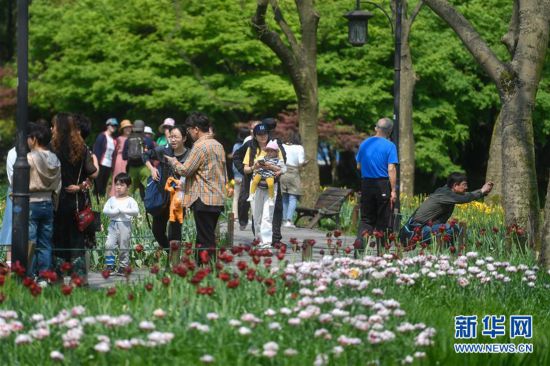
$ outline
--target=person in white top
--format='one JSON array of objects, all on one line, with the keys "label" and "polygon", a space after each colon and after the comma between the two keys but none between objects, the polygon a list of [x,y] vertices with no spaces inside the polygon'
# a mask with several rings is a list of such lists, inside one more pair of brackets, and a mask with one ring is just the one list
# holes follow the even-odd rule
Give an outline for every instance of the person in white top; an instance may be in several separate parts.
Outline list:
[{"label": "person in white top", "polygon": [[138,204],[132,197],[128,196],[128,191],[131,184],[131,179],[129,175],[125,173],[120,173],[115,178],[115,190],[116,196],[109,199],[104,206],[103,213],[110,217],[110,223],[108,229],[108,234],[105,246],[106,250],[105,258],[106,270],[114,273],[115,263],[115,256],[114,252],[118,245],[119,253],[119,267],[115,274],[123,275],[126,269],[129,265],[129,253],[131,241],[131,219],[139,214]]},{"label": "person in white top", "polygon": [[105,131],[98,135],[93,147],[93,152],[97,159],[99,164],[99,174],[95,181],[95,192],[101,196],[104,196],[106,192],[106,188],[109,181],[110,175],[113,168],[115,158],[116,142],[114,135],[118,127],[118,121],[114,118],[109,118],[106,122]]},{"label": "person in white top", "polygon": [[[6,206],[4,212],[4,216],[2,222],[2,226],[0,232],[0,246],[10,246],[12,241],[12,209],[13,205],[11,197],[13,176],[13,167],[16,161],[17,155],[15,146],[9,150],[6,161],[6,171],[9,183],[6,195]],[[11,254],[9,251],[7,253],[6,262],[9,266],[11,263]]]},{"label": "person in white top", "polygon": [[298,133],[294,132],[290,132],[286,137],[283,146],[285,150],[287,159],[286,162],[287,169],[286,173],[280,179],[283,203],[283,227],[295,227],[292,221],[299,197],[302,194],[301,189],[300,173],[299,168],[305,164],[305,154],[303,146],[300,143],[300,137]]}]

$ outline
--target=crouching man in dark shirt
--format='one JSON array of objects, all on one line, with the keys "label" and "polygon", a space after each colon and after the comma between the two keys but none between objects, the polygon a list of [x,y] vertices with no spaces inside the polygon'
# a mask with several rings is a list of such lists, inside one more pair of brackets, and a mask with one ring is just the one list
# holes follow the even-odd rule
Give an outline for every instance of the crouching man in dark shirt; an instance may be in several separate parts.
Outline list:
[{"label": "crouching man in dark shirt", "polygon": [[403,229],[400,236],[408,242],[415,234],[421,234],[423,243],[431,241],[431,234],[442,235],[448,234],[450,238],[453,238],[454,234],[461,231],[456,223],[451,225],[447,222],[453,212],[455,205],[467,203],[481,198],[489,194],[493,187],[493,183],[489,182],[485,183],[482,188],[471,192],[467,192],[468,186],[466,174],[454,172],[448,177],[446,185],[439,188],[427,198],[413,214]]}]

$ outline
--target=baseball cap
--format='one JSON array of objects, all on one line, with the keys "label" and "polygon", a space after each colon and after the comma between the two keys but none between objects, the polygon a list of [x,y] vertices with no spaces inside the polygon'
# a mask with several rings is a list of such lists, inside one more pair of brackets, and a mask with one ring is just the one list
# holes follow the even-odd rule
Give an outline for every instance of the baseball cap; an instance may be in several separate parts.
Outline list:
[{"label": "baseball cap", "polygon": [[256,135],[260,135],[267,134],[268,132],[267,126],[265,124],[261,123],[257,125],[256,125],[253,130],[253,134]]},{"label": "baseball cap", "polygon": [[118,122],[116,118],[110,118],[106,121],[105,125],[118,126]]}]

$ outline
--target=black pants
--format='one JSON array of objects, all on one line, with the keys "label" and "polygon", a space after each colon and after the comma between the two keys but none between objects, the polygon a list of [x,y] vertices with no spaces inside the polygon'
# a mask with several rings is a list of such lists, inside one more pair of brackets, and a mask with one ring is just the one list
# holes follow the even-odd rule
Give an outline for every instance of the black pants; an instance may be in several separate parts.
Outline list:
[{"label": "black pants", "polygon": [[247,200],[249,196],[250,184],[251,179],[251,175],[244,175],[241,185],[238,202],[237,209],[238,207],[238,220],[240,226],[247,226],[249,217],[250,204]]},{"label": "black pants", "polygon": [[111,168],[100,165],[99,168],[99,172],[97,177],[95,180],[95,193],[101,196],[105,196],[106,192],[106,188],[110,177],[111,172]]},{"label": "black pants", "polygon": [[283,211],[282,193],[280,184],[277,184],[277,192],[275,201],[274,212],[272,222],[272,242],[277,243],[281,241],[282,237],[281,230]]},{"label": "black pants", "polygon": [[[196,238],[197,251],[196,252],[198,257],[201,248],[203,251],[204,249],[208,250],[209,256],[214,262],[216,255],[216,228],[219,217],[223,209],[223,206],[211,206],[205,205],[199,198],[192,206],[196,228],[197,233]],[[200,263],[200,258],[197,258],[197,262]]]},{"label": "black pants", "polygon": [[163,249],[170,249],[169,241],[174,240],[181,241],[182,231],[182,225],[178,222],[170,222],[168,226],[168,237],[166,234],[166,226],[168,222],[169,216],[169,205],[164,209],[163,209],[162,213],[158,215],[153,217],[152,230],[155,239]]},{"label": "black pants", "polygon": [[370,234],[375,230],[385,232],[388,230],[391,216],[391,209],[390,202],[391,188],[388,178],[373,179],[363,178],[361,182],[361,218],[358,229],[357,238],[361,238],[363,233],[367,230]]}]

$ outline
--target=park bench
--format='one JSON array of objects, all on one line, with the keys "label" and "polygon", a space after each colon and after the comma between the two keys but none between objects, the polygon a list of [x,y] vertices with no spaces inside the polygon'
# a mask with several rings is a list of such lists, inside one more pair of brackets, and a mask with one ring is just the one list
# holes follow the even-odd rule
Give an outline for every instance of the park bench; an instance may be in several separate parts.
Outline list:
[{"label": "park bench", "polygon": [[334,218],[337,228],[339,228],[339,218],[340,210],[345,200],[353,193],[353,189],[331,187],[327,187],[318,198],[314,208],[304,207],[300,206],[296,209],[297,217],[295,221],[295,226],[302,217],[311,217],[307,227],[309,229],[313,228],[322,218],[329,217]]}]

